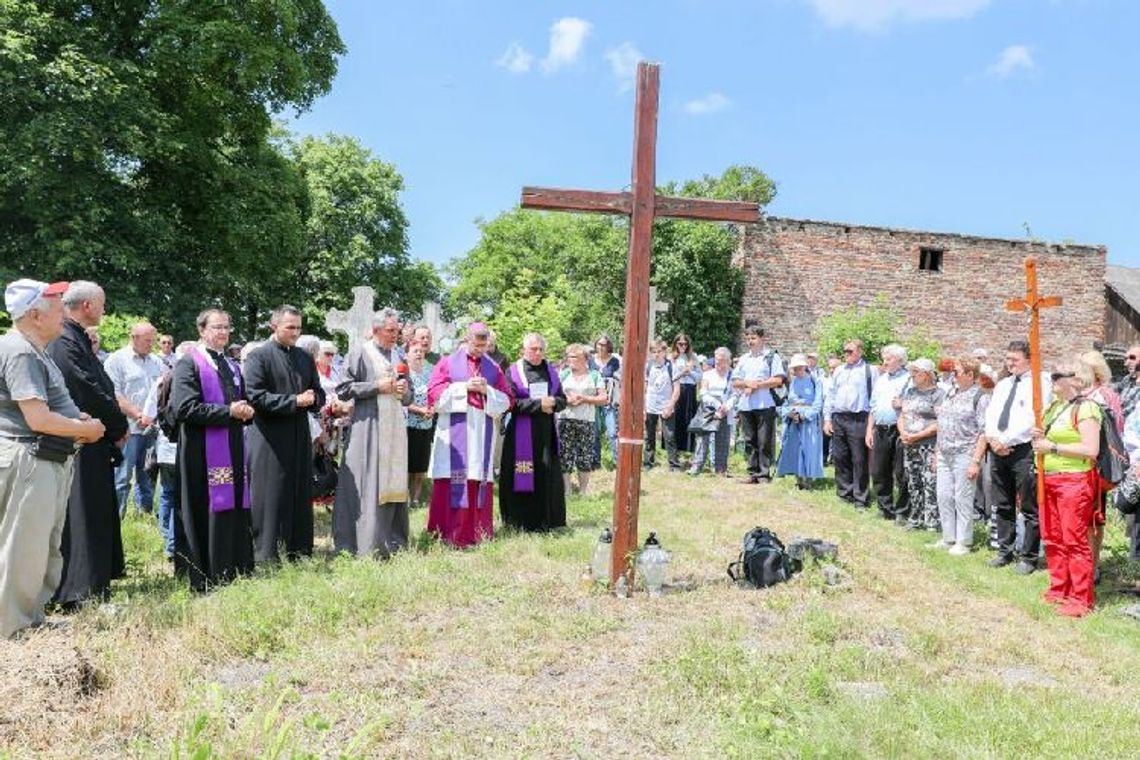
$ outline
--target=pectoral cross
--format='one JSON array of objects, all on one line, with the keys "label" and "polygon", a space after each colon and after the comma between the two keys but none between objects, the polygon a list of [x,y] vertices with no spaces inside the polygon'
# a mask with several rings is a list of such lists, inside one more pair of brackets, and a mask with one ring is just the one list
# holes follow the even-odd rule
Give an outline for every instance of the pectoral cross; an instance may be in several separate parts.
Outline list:
[{"label": "pectoral cross", "polygon": [[611,192],[525,187],[522,192],[522,207],[531,209],[562,210],[626,215],[630,217],[629,250],[626,289],[624,338],[617,465],[614,493],[614,540],[612,546],[611,585],[624,575],[629,588],[633,589],[633,557],[636,551],[644,425],[645,370],[648,339],[650,254],[654,218],[661,217],[740,222],[759,221],[759,204],[661,196],[655,193],[655,156],[659,87],[659,65],[642,62],[638,64],[631,191]]},{"label": "pectoral cross", "polygon": [[[1007,301],[1005,307],[1008,312],[1027,312],[1029,316],[1029,330],[1028,337],[1030,356],[1032,391],[1032,399],[1035,427],[1043,429],[1043,391],[1041,383],[1040,326],[1040,309],[1062,306],[1061,296],[1042,296],[1038,294],[1037,282],[1036,259],[1031,255],[1026,258],[1024,263],[1026,275],[1026,294],[1024,298],[1017,298]],[[1038,499],[1044,498],[1044,481],[1043,454],[1037,454],[1037,489]]]}]

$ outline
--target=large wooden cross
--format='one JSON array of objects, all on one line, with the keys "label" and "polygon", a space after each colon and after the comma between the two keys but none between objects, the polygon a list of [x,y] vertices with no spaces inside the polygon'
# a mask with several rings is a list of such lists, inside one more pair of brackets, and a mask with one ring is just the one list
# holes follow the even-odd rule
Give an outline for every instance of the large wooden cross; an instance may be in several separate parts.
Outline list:
[{"label": "large wooden cross", "polygon": [[631,190],[624,192],[613,192],[525,187],[522,191],[522,207],[531,209],[562,210],[626,215],[630,217],[629,252],[626,288],[625,321],[616,480],[614,491],[614,537],[610,578],[613,585],[624,574],[629,590],[633,588],[633,557],[636,550],[641,471],[644,437],[645,364],[647,358],[650,262],[653,221],[657,217],[736,222],[754,222],[759,220],[759,204],[661,196],[655,193],[655,159],[659,85],[659,65],[642,62],[638,63]]},{"label": "large wooden cross", "polygon": [[[1036,263],[1035,256],[1027,256],[1024,264],[1027,284],[1025,297],[1008,300],[1005,306],[1007,311],[1029,313],[1029,329],[1028,340],[1029,344],[1032,388],[1032,401],[1036,428],[1043,428],[1043,393],[1041,377],[1040,326],[1040,309],[1062,306],[1061,296],[1042,296],[1038,295]],[[1044,498],[1044,477],[1043,454],[1037,454],[1037,492],[1039,501]]]}]

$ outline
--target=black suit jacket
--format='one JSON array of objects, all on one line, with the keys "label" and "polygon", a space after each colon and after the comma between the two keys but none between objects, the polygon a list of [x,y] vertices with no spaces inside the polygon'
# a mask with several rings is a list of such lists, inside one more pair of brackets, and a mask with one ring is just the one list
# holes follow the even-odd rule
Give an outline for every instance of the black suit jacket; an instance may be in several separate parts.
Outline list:
[{"label": "black suit jacket", "polygon": [[[106,431],[102,440],[114,444],[128,432],[128,421],[119,407],[113,383],[93,351],[84,327],[69,319],[64,322],[63,334],[47,346],[47,352],[59,367],[64,377],[70,395],[80,410],[103,422]],[[113,457],[118,447],[112,446]]]}]

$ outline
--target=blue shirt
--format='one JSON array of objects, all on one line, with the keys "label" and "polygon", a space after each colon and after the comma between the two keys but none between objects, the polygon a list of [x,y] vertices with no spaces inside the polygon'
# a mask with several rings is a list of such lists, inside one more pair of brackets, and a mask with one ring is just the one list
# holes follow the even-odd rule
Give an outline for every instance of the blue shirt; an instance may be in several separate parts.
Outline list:
[{"label": "blue shirt", "polygon": [[824,419],[829,421],[834,413],[856,413],[870,411],[870,399],[869,386],[874,377],[874,372],[864,360],[860,359],[856,364],[850,365],[845,364],[836,369],[832,377],[831,392],[825,396]]},{"label": "blue shirt", "polygon": [[874,378],[871,402],[871,411],[875,425],[895,425],[898,420],[899,413],[893,406],[892,401],[901,395],[909,383],[909,372],[904,368],[900,368],[893,374],[883,373]]},{"label": "blue shirt", "polygon": [[[733,373],[733,380],[767,380],[775,376],[788,377],[780,355],[769,348],[764,348],[759,355],[747,354],[743,355]],[[741,389],[737,408],[741,411],[756,411],[775,407],[771,390],[766,388],[748,392]]]}]

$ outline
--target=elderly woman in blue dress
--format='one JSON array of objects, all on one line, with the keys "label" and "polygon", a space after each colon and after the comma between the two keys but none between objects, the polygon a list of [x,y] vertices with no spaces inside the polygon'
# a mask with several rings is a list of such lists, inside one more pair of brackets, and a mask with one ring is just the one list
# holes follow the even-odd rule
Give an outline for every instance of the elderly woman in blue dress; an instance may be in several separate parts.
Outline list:
[{"label": "elderly woman in blue dress", "polygon": [[809,489],[812,481],[823,477],[822,440],[821,422],[823,403],[823,385],[809,373],[807,357],[803,354],[798,353],[792,356],[788,366],[792,374],[789,385],[787,398],[782,406],[778,408],[784,424],[780,456],[777,467],[777,476],[795,475],[798,489]]}]

